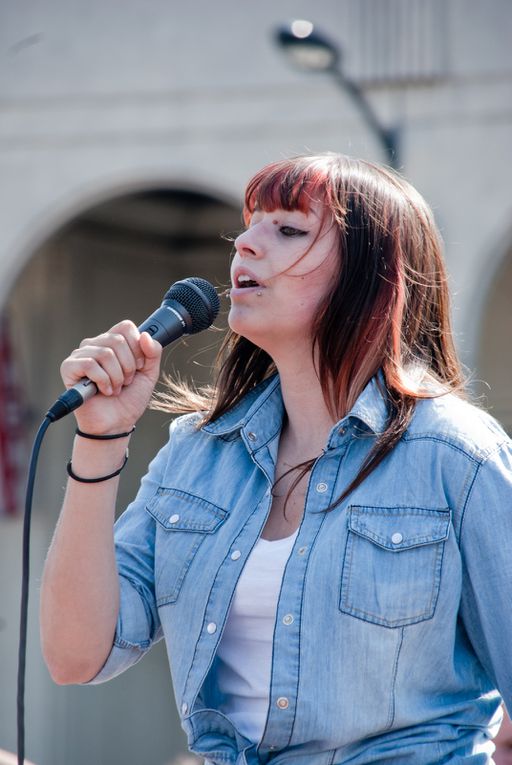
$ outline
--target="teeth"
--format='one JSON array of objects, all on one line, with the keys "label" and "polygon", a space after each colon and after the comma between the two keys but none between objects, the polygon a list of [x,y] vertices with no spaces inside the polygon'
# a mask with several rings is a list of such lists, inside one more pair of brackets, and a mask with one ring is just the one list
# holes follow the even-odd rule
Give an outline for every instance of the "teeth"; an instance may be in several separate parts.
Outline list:
[{"label": "teeth", "polygon": [[242,286],[243,285],[251,285],[260,286],[258,282],[248,275],[246,274],[240,274],[237,279],[237,281],[238,285]]}]

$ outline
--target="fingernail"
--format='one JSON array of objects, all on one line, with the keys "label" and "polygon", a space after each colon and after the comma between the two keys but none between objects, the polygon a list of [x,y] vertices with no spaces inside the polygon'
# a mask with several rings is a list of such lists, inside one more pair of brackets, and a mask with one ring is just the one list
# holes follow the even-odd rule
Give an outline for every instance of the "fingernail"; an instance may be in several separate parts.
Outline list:
[{"label": "fingernail", "polygon": [[138,359],[136,365],[139,370],[143,368],[144,364],[144,362],[142,359]]},{"label": "fingernail", "polygon": [[112,395],[113,391],[111,386],[109,384],[106,388],[106,395]]}]

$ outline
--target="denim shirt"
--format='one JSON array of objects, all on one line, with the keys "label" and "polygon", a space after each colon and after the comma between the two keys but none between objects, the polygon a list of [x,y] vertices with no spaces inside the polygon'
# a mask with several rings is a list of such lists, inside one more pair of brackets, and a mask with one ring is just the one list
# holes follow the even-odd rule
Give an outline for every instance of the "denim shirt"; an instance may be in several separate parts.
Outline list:
[{"label": "denim shirt", "polygon": [[187,415],[172,422],[169,441],[151,463],[137,495],[115,525],[116,552],[120,579],[121,603],[114,644],[103,668],[90,682],[100,683],[117,675],[139,660],[161,637],[166,640],[176,701],[190,750],[206,758],[208,765],[259,765],[266,762],[317,765],[384,763],[490,763],[502,697],[512,712],[512,442],[492,416],[451,394],[418,402],[411,423],[397,445],[366,480],[333,510],[324,512],[353,479],[388,418],[387,404],[377,384],[381,371],[367,385],[350,412],[334,427],[310,474],[303,518],[283,577],[275,623],[268,716],[261,742],[248,741],[222,711],[223,699],[216,682],[216,653],[239,576],[264,526],[271,504],[271,490],[284,411],[278,376],[265,381],[222,417],[198,430],[198,415]]}]

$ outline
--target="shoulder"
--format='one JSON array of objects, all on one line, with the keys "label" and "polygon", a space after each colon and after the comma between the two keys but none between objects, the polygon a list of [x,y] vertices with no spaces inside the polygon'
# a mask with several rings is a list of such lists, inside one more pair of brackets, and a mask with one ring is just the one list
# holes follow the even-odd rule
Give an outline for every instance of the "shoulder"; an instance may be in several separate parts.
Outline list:
[{"label": "shoulder", "polygon": [[198,432],[206,414],[198,411],[179,416],[172,420],[169,426],[169,435],[171,439],[184,437]]},{"label": "shoulder", "polygon": [[449,393],[435,398],[418,400],[413,417],[405,435],[406,440],[421,438],[438,441],[461,451],[478,462],[484,461],[492,454],[498,451],[504,446],[510,449],[512,442],[503,427],[490,413],[473,403],[453,393]]}]

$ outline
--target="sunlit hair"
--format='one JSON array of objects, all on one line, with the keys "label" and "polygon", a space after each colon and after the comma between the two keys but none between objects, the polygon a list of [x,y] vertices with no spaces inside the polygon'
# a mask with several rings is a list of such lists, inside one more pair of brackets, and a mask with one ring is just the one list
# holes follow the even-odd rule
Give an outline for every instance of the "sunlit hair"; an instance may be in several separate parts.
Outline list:
[{"label": "sunlit hair", "polygon": [[[312,156],[305,155],[279,161],[263,168],[247,183],[243,214],[246,224],[256,207],[268,213],[278,208],[309,212],[312,202],[319,202],[338,228],[339,257],[336,277],[318,310],[312,330],[313,353],[323,394],[331,415],[338,421],[348,413],[368,382],[381,368],[385,383],[380,389],[387,401],[389,415],[385,429],[379,434],[359,473],[334,504],[338,504],[366,478],[393,448],[409,425],[417,399],[430,398],[452,392],[466,399],[465,380],[452,338],[448,287],[440,237],[429,206],[415,188],[390,168],[338,154],[331,153]],[[197,391],[170,382],[164,401],[161,396],[159,407],[176,412],[200,410],[205,413],[201,425],[215,420],[238,403],[248,391],[276,371],[271,356],[245,338],[229,330],[220,351],[215,386]],[[303,469],[295,482],[311,467],[312,460],[297,467]]]}]

